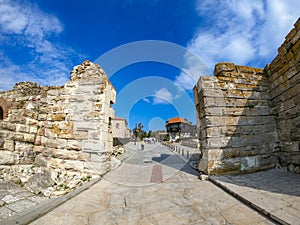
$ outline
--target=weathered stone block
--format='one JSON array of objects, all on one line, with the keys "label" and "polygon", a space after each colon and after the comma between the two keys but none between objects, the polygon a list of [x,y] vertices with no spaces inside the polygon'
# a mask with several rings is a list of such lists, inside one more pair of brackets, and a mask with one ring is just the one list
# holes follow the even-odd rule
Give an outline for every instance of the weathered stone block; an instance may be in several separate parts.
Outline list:
[{"label": "weathered stone block", "polygon": [[109,171],[111,167],[110,165],[111,164],[107,162],[103,163],[93,162],[89,162],[88,164],[87,162],[87,167],[84,171],[87,173],[94,174],[103,175]]},{"label": "weathered stone block", "polygon": [[281,147],[283,151],[288,152],[299,152],[299,143],[295,141],[282,141],[281,143]]},{"label": "weathered stone block", "polygon": [[219,63],[215,65],[214,73],[216,77],[217,76],[218,76],[219,73],[223,71],[230,72],[235,71],[235,65],[232,63]]},{"label": "weathered stone block", "polygon": [[219,137],[221,132],[220,133],[220,128],[218,127],[208,127],[203,131],[206,133],[206,137]]},{"label": "weathered stone block", "polygon": [[50,157],[48,158],[48,162],[47,164],[49,168],[57,169],[59,168],[63,168],[64,160],[62,159]]},{"label": "weathered stone block", "polygon": [[91,161],[91,153],[79,152],[78,153],[78,158],[77,159],[81,161]]},{"label": "weathered stone block", "polygon": [[41,114],[40,115],[39,113],[38,118],[39,121],[43,121],[47,120],[48,115],[45,113]]},{"label": "weathered stone block", "polygon": [[48,114],[47,119],[49,121],[64,121],[66,116],[66,115],[62,113],[57,113],[59,114]]},{"label": "weathered stone block", "polygon": [[33,150],[36,154],[42,153],[44,151],[45,147],[44,146],[40,146],[34,145]]},{"label": "weathered stone block", "polygon": [[2,128],[7,130],[14,131],[16,130],[16,124],[10,123],[2,122]]},{"label": "weathered stone block", "polygon": [[296,165],[300,165],[300,154],[298,153],[292,153],[291,155],[290,153],[290,158],[289,163],[295,164]]},{"label": "weathered stone block", "polygon": [[99,120],[98,121],[102,119],[103,115],[103,113],[101,112],[88,112],[90,113],[86,113],[84,116],[84,120],[87,121],[95,120],[95,121]]},{"label": "weathered stone block", "polygon": [[30,129],[30,127],[26,125],[18,124],[16,124],[16,132],[18,132],[29,133]]},{"label": "weathered stone block", "polygon": [[76,150],[78,151],[82,149],[82,143],[80,141],[76,140],[67,140],[67,144],[66,148],[69,150]]},{"label": "weathered stone block", "polygon": [[37,194],[41,193],[42,191],[51,186],[55,183],[54,182],[51,177],[51,172],[47,170],[44,169],[39,173],[32,175],[24,187],[34,193]]},{"label": "weathered stone block", "polygon": [[4,150],[13,151],[15,150],[14,141],[12,140],[4,140],[3,148]]},{"label": "weathered stone block", "polygon": [[59,138],[66,139],[74,139],[75,137],[73,133],[73,130],[61,130],[59,134]]},{"label": "weathered stone block", "polygon": [[30,128],[29,133],[32,134],[37,134],[38,130],[38,127],[36,126],[30,126]]},{"label": "weathered stone block", "polygon": [[25,142],[34,143],[35,141],[35,134],[23,134],[23,141]]},{"label": "weathered stone block", "polygon": [[60,149],[65,149],[67,146],[67,140],[66,139],[58,138],[56,139],[54,140],[56,140],[57,148]]},{"label": "weathered stone block", "polygon": [[240,168],[241,167],[239,158],[230,158],[228,159],[224,159],[221,161],[208,161],[208,174],[233,174],[238,173],[241,171]]},{"label": "weathered stone block", "polygon": [[29,151],[24,151],[20,152],[19,157],[19,163],[24,165],[25,164],[33,164],[34,162],[35,157],[35,153],[31,150]]},{"label": "weathered stone block", "polygon": [[17,154],[13,152],[9,151],[0,151],[0,165],[14,165],[19,163],[19,158]]},{"label": "weathered stone block", "polygon": [[207,148],[220,148],[225,147],[227,146],[230,139],[230,137],[212,137],[207,140]]},{"label": "weathered stone block", "polygon": [[26,118],[26,125],[38,125],[39,121],[38,123],[38,120],[30,118]]},{"label": "weathered stone block", "polygon": [[74,132],[74,134],[76,138],[76,140],[87,140],[88,138],[88,129],[81,130],[77,130],[77,128]]},{"label": "weathered stone block", "polygon": [[236,65],[238,66],[235,66],[238,72],[242,74],[251,74],[251,76],[252,76],[257,73],[263,73],[263,70],[259,68],[255,68],[246,66],[242,66]]},{"label": "weathered stone block", "polygon": [[70,160],[76,160],[78,157],[78,152],[76,151],[61,149],[57,149],[52,152],[52,157],[57,158],[65,159]]},{"label": "weathered stone block", "polygon": [[48,165],[48,160],[49,162],[48,158],[42,155],[37,155],[35,158],[34,165],[43,167],[47,167]]},{"label": "weathered stone block", "polygon": [[55,97],[59,95],[59,90],[57,89],[50,89],[52,90],[48,90],[47,93],[48,96],[55,96]]},{"label": "weathered stone block", "polygon": [[79,81],[79,86],[90,86],[94,87],[92,86],[97,85],[105,84],[105,82],[104,78],[99,78],[97,79],[84,79]]},{"label": "weathered stone block", "polygon": [[55,139],[50,139],[46,137],[41,137],[41,145],[52,148],[57,148],[58,146],[58,145]]},{"label": "weathered stone block", "polygon": [[82,144],[82,151],[91,152],[97,152],[101,153],[102,152],[106,152],[106,150],[104,146],[101,141],[96,141],[86,140],[88,141],[83,141]]},{"label": "weathered stone block", "polygon": [[79,121],[75,123],[75,128],[77,131],[80,130],[96,130],[101,129],[101,125],[99,122],[99,124],[94,122],[94,121]]},{"label": "weathered stone block", "polygon": [[102,153],[103,154],[99,153],[98,154],[96,153],[91,153],[90,158],[92,162],[104,163],[108,161],[108,159],[107,155]]},{"label": "weathered stone block", "polygon": [[242,171],[247,170],[245,171],[250,170],[254,170],[252,169],[258,166],[257,163],[256,156],[251,156],[253,157],[245,157],[241,158],[241,169]]},{"label": "weathered stone block", "polygon": [[229,141],[227,146],[230,147],[235,148],[239,148],[245,145],[244,141],[245,143],[244,137],[246,136],[231,136],[230,141]]},{"label": "weathered stone block", "polygon": [[24,141],[24,134],[20,133],[15,133],[14,136],[14,140],[17,141]]},{"label": "weathered stone block", "polygon": [[62,165],[64,169],[69,170],[71,170],[84,171],[84,170],[86,163],[81,161],[71,160],[63,160],[63,161]]},{"label": "weathered stone block", "polygon": [[33,147],[34,145],[30,143],[25,142],[15,141],[15,151],[23,152],[32,151],[33,151]]}]

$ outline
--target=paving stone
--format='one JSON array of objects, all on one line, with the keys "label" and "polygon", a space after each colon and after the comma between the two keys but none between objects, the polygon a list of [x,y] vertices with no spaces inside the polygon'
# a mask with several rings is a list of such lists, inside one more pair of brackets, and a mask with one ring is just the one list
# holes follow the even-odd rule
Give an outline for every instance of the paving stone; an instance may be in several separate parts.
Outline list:
[{"label": "paving stone", "polygon": [[[99,212],[93,213],[89,215],[88,214],[88,219],[89,225],[97,225],[101,224],[114,225],[116,224],[115,219],[112,212],[106,211],[102,212]],[[64,224],[66,224],[69,222],[67,221],[65,222],[68,222]],[[39,223],[35,224],[38,225],[38,224]]]},{"label": "paving stone", "polygon": [[142,217],[141,209],[139,208],[133,207],[135,208],[129,207],[123,207],[121,208],[115,208],[111,209],[111,211],[114,216],[114,220],[115,220],[117,224],[137,224]]},{"label": "paving stone", "polygon": [[283,207],[285,208],[278,209],[272,212],[272,215],[276,216],[278,218],[284,218],[284,220],[282,221],[288,222],[286,223],[296,225],[300,224],[299,215],[299,209],[297,209],[290,207]]},{"label": "paving stone", "polygon": [[118,207],[124,207],[125,205],[125,197],[121,195],[117,194],[112,194],[110,197],[110,206],[111,208]]},{"label": "paving stone", "polygon": [[8,205],[6,207],[10,209],[15,212],[20,212],[35,205],[36,203],[33,202],[29,200],[25,199],[18,201]]},{"label": "paving stone", "polygon": [[0,210],[0,223],[2,219],[7,218],[15,213],[15,212],[6,207],[1,207]]},{"label": "paving stone", "polygon": [[1,200],[7,204],[13,203],[19,200],[19,198],[15,196],[11,195],[6,195],[6,196],[1,199]]},{"label": "paving stone", "polygon": [[49,198],[46,198],[42,196],[32,196],[26,199],[28,199],[29,200],[36,203],[40,203],[48,199]]},{"label": "paving stone", "polygon": [[191,219],[183,218],[177,215],[172,212],[166,211],[167,212],[159,213],[155,214],[151,216],[154,220],[155,220],[156,224],[169,224],[171,220],[173,224],[190,224]]}]

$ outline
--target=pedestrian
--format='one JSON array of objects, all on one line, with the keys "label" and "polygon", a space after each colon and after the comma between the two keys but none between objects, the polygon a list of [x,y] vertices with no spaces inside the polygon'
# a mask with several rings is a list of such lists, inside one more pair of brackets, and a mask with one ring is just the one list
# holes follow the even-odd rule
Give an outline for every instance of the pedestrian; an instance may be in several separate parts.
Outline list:
[{"label": "pedestrian", "polygon": [[141,144],[141,150],[144,150],[145,143],[142,139]]}]

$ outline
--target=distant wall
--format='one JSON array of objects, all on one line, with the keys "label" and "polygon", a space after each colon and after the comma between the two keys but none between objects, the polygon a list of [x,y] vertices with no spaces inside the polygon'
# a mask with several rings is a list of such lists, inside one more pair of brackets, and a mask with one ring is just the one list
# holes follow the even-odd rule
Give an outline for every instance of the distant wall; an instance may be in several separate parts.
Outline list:
[{"label": "distant wall", "polygon": [[125,119],[119,119],[113,118],[111,121],[112,129],[112,133],[114,138],[128,138],[127,133],[127,123]]},{"label": "distant wall", "polygon": [[199,169],[209,174],[243,173],[271,168],[277,165],[296,172],[300,172],[300,154],[299,150],[300,140],[300,82],[299,36],[300,20],[298,20],[293,30],[288,34],[284,43],[279,49],[278,55],[271,64],[267,65],[264,70],[256,68],[235,65],[231,63],[220,63],[215,66],[214,76],[202,76],[194,88],[194,96],[197,115],[197,125],[201,147],[202,157],[199,162]]}]

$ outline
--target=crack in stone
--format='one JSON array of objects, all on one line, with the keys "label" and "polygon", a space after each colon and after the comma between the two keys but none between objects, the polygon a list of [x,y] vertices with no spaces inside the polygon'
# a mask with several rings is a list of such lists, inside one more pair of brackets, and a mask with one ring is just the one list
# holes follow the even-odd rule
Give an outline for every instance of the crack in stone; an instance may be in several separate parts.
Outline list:
[{"label": "crack in stone", "polygon": [[127,207],[127,204],[125,196],[124,197],[124,206]]}]

